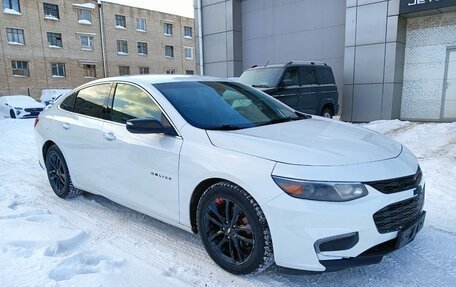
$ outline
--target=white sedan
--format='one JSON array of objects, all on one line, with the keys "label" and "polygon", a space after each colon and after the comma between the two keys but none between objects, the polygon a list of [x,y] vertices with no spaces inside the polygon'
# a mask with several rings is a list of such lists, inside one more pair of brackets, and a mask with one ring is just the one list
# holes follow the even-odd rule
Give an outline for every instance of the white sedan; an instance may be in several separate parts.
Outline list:
[{"label": "white sedan", "polygon": [[285,268],[321,272],[380,262],[384,255],[409,243],[421,229],[425,220],[424,201],[424,180],[416,158],[407,148],[372,131],[337,121],[299,113],[258,90],[230,80],[206,77],[171,76],[136,76],[101,79],[87,84],[62,97],[36,120],[35,134],[40,164],[46,170],[52,189],[61,198],[72,198],[84,191],[100,195],[178,227],[199,234],[206,250],[216,264],[235,275],[262,271],[274,263]]},{"label": "white sedan", "polygon": [[14,118],[24,118],[37,117],[43,110],[45,106],[35,100],[31,97],[23,95],[15,95],[13,96],[0,96],[0,114],[5,115],[3,116]]}]

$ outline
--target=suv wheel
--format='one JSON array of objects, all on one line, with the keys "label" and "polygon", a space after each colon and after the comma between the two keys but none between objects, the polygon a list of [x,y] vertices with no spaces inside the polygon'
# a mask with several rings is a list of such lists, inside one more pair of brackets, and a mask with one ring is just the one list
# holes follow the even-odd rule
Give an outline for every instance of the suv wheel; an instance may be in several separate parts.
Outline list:
[{"label": "suv wheel", "polygon": [[206,190],[199,201],[197,215],[198,230],[204,246],[209,255],[215,263],[228,272],[235,274],[245,274],[261,272],[273,264],[273,252],[270,232],[264,215],[260,207],[252,197],[245,191],[232,183],[226,182],[220,182],[213,185]]},{"label": "suv wheel", "polygon": [[329,108],[324,108],[322,112],[321,111],[321,116],[324,117],[329,118],[333,118],[333,113],[331,109]]}]

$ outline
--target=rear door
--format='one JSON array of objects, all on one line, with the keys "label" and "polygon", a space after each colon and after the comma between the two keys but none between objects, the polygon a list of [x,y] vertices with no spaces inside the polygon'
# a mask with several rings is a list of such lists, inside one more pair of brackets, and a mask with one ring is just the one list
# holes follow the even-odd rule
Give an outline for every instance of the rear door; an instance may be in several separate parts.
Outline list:
[{"label": "rear door", "polygon": [[72,113],[62,113],[62,117],[58,119],[55,129],[56,139],[59,139],[59,146],[64,154],[66,160],[75,186],[88,191],[97,193],[104,180],[98,176],[105,167],[104,159],[100,155],[100,147],[104,142],[102,130],[103,119],[107,116],[107,111],[106,107],[112,84],[110,83],[104,83],[84,88],[66,98],[59,107]]},{"label": "rear door", "polygon": [[280,87],[274,95],[274,97],[290,107],[299,111],[302,111],[300,74],[299,67],[290,67],[286,69],[286,70],[279,85]]},{"label": "rear door", "polygon": [[126,121],[135,118],[153,118],[158,120],[166,127],[172,126],[168,118],[149,93],[140,87],[129,83],[117,83],[110,107],[110,120],[106,121],[103,126],[104,144],[99,152],[107,162],[101,174],[104,179],[103,192],[106,196],[149,214],[157,215],[177,222],[179,218],[178,207],[178,178],[179,156],[183,138],[161,134],[132,134],[126,128]]},{"label": "rear door", "polygon": [[[318,90],[320,101],[322,103],[328,103],[330,102],[334,104],[338,104],[338,93],[337,88],[333,74],[332,69],[328,66],[316,66],[316,72],[318,83],[319,83]],[[320,109],[323,107],[323,104],[319,105]],[[320,110],[316,112],[321,112]]]},{"label": "rear door", "polygon": [[300,68],[301,84],[302,82],[301,90],[302,112],[313,114],[315,114],[318,105],[320,101],[319,99],[318,90],[317,80],[315,72],[315,66],[311,65],[307,66],[301,66]]}]

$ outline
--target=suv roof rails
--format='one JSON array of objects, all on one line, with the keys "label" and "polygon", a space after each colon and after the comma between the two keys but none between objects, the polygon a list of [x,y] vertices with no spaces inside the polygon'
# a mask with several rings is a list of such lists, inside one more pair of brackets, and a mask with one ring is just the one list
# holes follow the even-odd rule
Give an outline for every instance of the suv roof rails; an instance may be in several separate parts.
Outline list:
[{"label": "suv roof rails", "polygon": [[291,62],[288,62],[284,65],[287,66],[293,64],[293,61],[289,61]]},{"label": "suv roof rails", "polygon": [[259,65],[254,64],[256,65],[251,66],[251,68],[255,68]]}]

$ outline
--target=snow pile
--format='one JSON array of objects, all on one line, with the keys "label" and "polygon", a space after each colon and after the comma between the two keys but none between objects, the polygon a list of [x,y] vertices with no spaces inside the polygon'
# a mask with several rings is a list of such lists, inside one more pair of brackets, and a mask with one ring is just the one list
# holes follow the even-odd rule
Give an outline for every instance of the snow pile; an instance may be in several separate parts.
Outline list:
[{"label": "snow pile", "polygon": [[75,6],[73,7],[88,9],[95,9],[96,5],[92,3],[86,3],[78,4],[76,3],[72,5]]},{"label": "snow pile", "polygon": [[13,9],[8,8],[4,8],[3,12],[7,14],[17,15],[21,15],[21,13],[20,12]]},{"label": "snow pile", "polygon": [[45,174],[38,165],[33,133],[33,120],[0,119],[0,286],[210,286],[367,286],[454,286],[456,269],[456,124],[423,124],[395,121],[374,122],[364,126],[379,131],[404,144],[417,154],[426,179],[426,208],[428,212],[426,225],[413,242],[388,256],[378,265],[348,269],[343,271],[310,276],[306,275],[298,276],[281,273],[275,266],[265,273],[253,276],[233,276],[223,271],[210,260],[201,244],[199,237],[114,203],[102,197],[87,194],[68,201],[62,200],[53,194]]},{"label": "snow pile", "polygon": [[44,18],[48,20],[51,20],[56,21],[61,20],[53,15],[45,15],[45,17]]},{"label": "snow pile", "polygon": [[82,19],[77,22],[80,24],[90,25],[93,23],[91,21],[84,19]]},{"label": "snow pile", "polygon": [[125,27],[120,25],[119,25],[114,26],[118,29],[127,29]]}]

